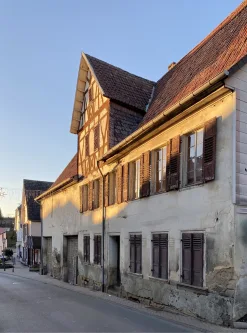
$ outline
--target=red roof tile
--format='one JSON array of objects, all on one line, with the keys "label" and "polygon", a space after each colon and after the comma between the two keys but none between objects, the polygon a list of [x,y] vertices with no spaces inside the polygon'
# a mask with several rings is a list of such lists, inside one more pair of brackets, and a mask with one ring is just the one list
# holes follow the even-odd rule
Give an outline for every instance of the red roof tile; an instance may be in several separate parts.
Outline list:
[{"label": "red roof tile", "polygon": [[224,70],[229,69],[247,54],[247,0],[246,0],[199,44],[183,58],[169,71],[158,81],[155,89],[153,99],[147,112],[140,126],[148,122],[166,109],[170,107],[219,74]]},{"label": "red roof tile", "polygon": [[98,59],[86,54],[87,59],[92,67],[101,87],[102,87],[105,96],[116,101],[123,103],[141,110],[145,111],[151,97],[154,84],[154,82],[135,75],[128,72],[124,70]]},{"label": "red roof tile", "polygon": [[73,177],[77,175],[77,154],[75,154],[75,155],[72,159],[59,176],[49,189],[49,190],[58,185],[64,181]]}]

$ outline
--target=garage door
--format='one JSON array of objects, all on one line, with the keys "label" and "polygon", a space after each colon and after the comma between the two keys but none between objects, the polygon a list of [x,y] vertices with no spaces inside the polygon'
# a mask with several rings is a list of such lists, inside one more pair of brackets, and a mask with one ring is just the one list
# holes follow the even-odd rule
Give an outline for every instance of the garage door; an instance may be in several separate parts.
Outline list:
[{"label": "garage door", "polygon": [[47,259],[46,257],[47,263],[47,274],[52,275],[52,237],[48,237],[46,238],[47,248]]},{"label": "garage door", "polygon": [[68,275],[68,282],[72,284],[76,284],[77,270],[77,266],[78,246],[78,237],[76,236],[72,236],[74,237],[68,237],[67,251],[67,255]]}]

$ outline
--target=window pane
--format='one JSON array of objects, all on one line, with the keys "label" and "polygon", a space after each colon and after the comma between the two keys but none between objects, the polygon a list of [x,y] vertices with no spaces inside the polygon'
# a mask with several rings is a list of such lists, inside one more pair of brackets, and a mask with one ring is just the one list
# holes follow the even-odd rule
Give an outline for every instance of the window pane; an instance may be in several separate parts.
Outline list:
[{"label": "window pane", "polygon": [[196,172],[196,182],[198,182],[202,181],[202,169],[197,169]]},{"label": "window pane", "polygon": [[203,129],[201,129],[197,131],[197,145],[203,143]]},{"label": "window pane", "polygon": [[189,141],[188,139],[189,143],[189,147],[191,147],[195,146],[195,133],[194,133],[190,135],[189,136]]},{"label": "window pane", "polygon": [[204,155],[203,154],[203,144],[201,143],[197,145],[197,154],[196,152],[197,157]]},{"label": "window pane", "polygon": [[189,171],[187,174],[188,185],[189,184],[194,183],[194,169],[193,171]]},{"label": "window pane", "polygon": [[193,158],[195,155],[195,147],[191,147],[193,148],[190,148],[189,153],[189,158]]}]

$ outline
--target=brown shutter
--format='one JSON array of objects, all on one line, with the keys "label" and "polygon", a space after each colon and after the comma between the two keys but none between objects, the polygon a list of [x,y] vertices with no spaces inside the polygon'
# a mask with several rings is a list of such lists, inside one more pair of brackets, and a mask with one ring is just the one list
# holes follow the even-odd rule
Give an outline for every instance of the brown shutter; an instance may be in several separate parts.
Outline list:
[{"label": "brown shutter", "polygon": [[109,204],[109,177],[108,173],[105,177],[104,182],[104,194],[105,198],[104,199],[105,206],[106,208]]},{"label": "brown shutter", "polygon": [[122,177],[123,179],[122,174],[122,165],[119,165],[117,168],[117,180],[116,178],[117,185],[116,183],[117,191],[117,202],[119,205],[122,201]]},{"label": "brown shutter", "polygon": [[207,182],[215,179],[215,172],[216,150],[216,134],[217,130],[216,123],[217,123],[216,118],[213,118],[205,124],[204,131],[204,153],[203,160],[204,178],[205,182]]},{"label": "brown shutter", "polygon": [[158,235],[153,235],[153,241],[152,239],[153,249],[153,259],[152,257],[153,263],[152,268],[153,276],[158,278],[159,276],[159,243],[159,235],[157,234]]},{"label": "brown shutter", "polygon": [[134,236],[136,237],[136,268],[135,272],[141,274],[142,272],[142,237],[143,236],[139,235]]},{"label": "brown shutter", "polygon": [[134,235],[130,235],[130,264],[129,269],[130,267],[130,272],[135,272],[135,237]]},{"label": "brown shutter", "polygon": [[90,182],[88,185],[88,209],[91,210],[93,209],[93,182]]},{"label": "brown shutter", "polygon": [[97,263],[100,264],[101,264],[101,236],[98,236],[97,247]]},{"label": "brown shutter", "polygon": [[170,142],[167,147],[167,190],[171,190],[178,189],[179,187],[179,179],[180,159],[180,136],[176,136],[170,140]]},{"label": "brown shutter", "polygon": [[84,196],[83,191],[83,186],[81,186],[80,189],[80,211],[82,214],[83,210],[83,194]]},{"label": "brown shutter", "polygon": [[94,129],[94,151],[98,149],[99,149],[99,123]]},{"label": "brown shutter", "polygon": [[129,170],[128,165],[129,167],[128,163],[123,166],[123,201],[128,201],[128,178]]},{"label": "brown shutter", "polygon": [[140,178],[141,196],[142,197],[146,197],[150,195],[150,151],[143,153],[141,158],[140,173],[141,177]]},{"label": "brown shutter", "polygon": [[97,246],[98,236],[94,236],[94,262],[96,265],[97,261],[98,254],[97,251]]},{"label": "brown shutter", "polygon": [[85,137],[85,155],[86,157],[89,156],[89,135],[88,133]]},{"label": "brown shutter", "polygon": [[100,178],[99,185],[99,207],[103,207],[103,180],[104,179]]},{"label": "brown shutter", "polygon": [[188,233],[184,233],[182,236],[182,282],[187,284],[191,284],[192,280],[191,279],[192,271],[191,273],[192,257],[192,234]]},{"label": "brown shutter", "polygon": [[192,245],[193,249],[192,256],[192,268],[193,266],[192,273],[192,284],[196,286],[202,287],[203,285],[203,252],[204,234],[202,233],[194,233],[193,236]]}]

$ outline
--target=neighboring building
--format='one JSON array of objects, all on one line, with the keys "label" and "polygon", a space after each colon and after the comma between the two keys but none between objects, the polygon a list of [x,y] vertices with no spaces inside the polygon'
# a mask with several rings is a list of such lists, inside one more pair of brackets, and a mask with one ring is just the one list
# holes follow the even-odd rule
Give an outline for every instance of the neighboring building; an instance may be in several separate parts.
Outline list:
[{"label": "neighboring building", "polygon": [[10,217],[4,217],[0,219],[0,227],[5,228],[13,229],[14,227],[14,225],[15,219]]},{"label": "neighboring building", "polygon": [[71,132],[78,135],[78,153],[50,189],[38,197],[42,207],[44,246],[44,263],[50,275],[68,282],[100,288],[121,287],[119,292],[125,297],[130,297],[152,305],[159,304],[169,305],[214,323],[227,325],[247,317],[247,240],[247,147],[247,1],[244,2],[197,46],[176,64],[169,66],[168,72],[156,83],[138,77],[90,56],[82,54],[77,84],[71,127]]},{"label": "neighboring building", "polygon": [[22,262],[30,266],[40,264],[41,237],[41,228],[40,205],[35,201],[35,197],[41,194],[49,188],[52,184],[52,182],[40,181],[23,179],[23,188],[21,210],[21,215],[20,220],[22,224],[22,235],[23,239],[22,256]]},{"label": "neighboring building", "polygon": [[16,253],[19,259],[20,258],[22,257],[23,237],[23,227],[21,219],[21,205],[16,209],[15,214],[15,225],[14,229],[16,233]]},{"label": "neighboring building", "polygon": [[0,255],[2,255],[2,253],[7,247],[8,246],[7,241],[7,236],[6,234],[8,230],[7,228],[0,228]]}]

